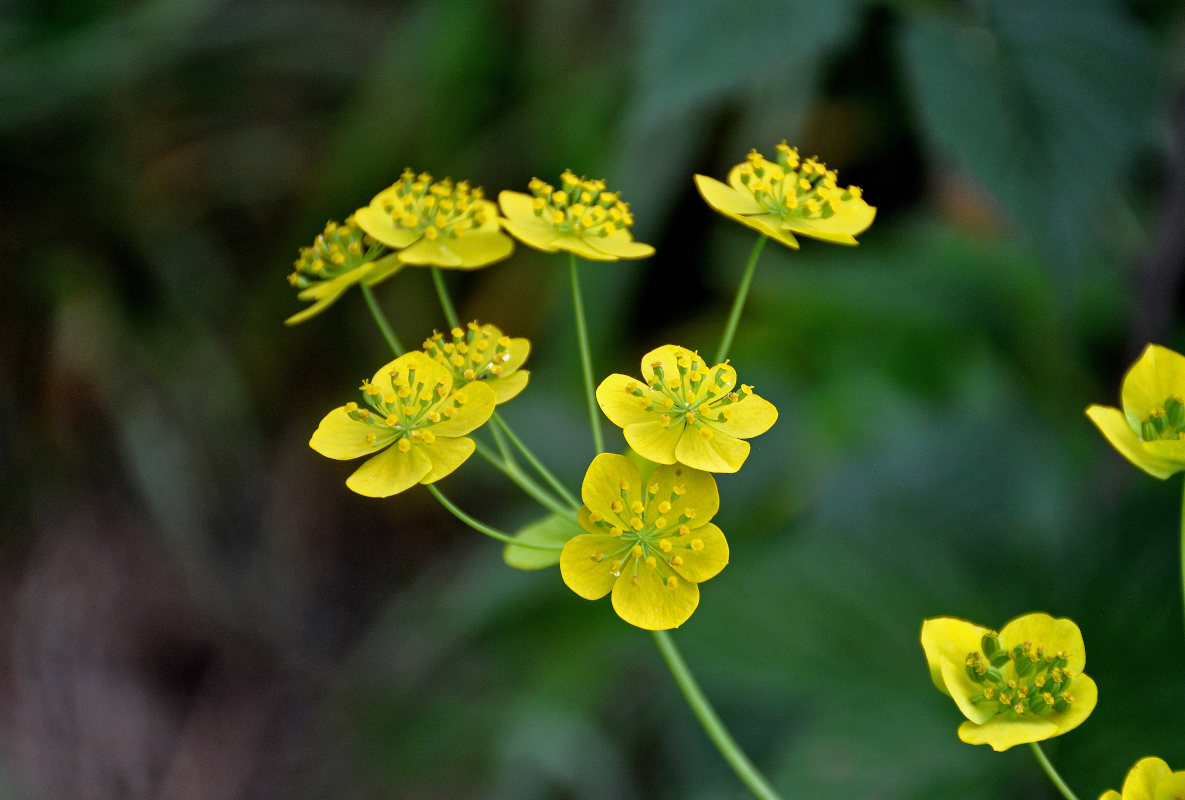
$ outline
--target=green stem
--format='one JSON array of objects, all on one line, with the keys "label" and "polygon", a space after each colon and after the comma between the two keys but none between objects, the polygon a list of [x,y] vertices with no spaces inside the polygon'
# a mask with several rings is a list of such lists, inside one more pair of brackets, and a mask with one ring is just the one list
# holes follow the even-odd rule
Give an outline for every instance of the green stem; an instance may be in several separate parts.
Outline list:
[{"label": "green stem", "polygon": [[506,461],[490,450],[489,446],[479,440],[474,439],[479,455],[501,472],[525,492],[542,505],[555,513],[565,515],[571,515],[574,509],[557,500],[542,487],[527,475],[514,463]]},{"label": "green stem", "polygon": [[1066,800],[1079,800],[1074,793],[1059,775],[1046,756],[1043,750],[1037,742],[1031,742],[1030,746],[1037,760],[1051,781],[1057,788]]},{"label": "green stem", "polygon": [[1183,492],[1182,505],[1181,536],[1181,541],[1180,545],[1181,553],[1181,567],[1182,581],[1183,601],[1185,601],[1185,492]]},{"label": "green stem", "polygon": [[751,252],[740,283],[737,292],[714,363],[719,364],[724,362],[729,352],[750,287],[758,258],[767,240],[767,236],[762,235],[758,239]]},{"label": "green stem", "polygon": [[458,519],[484,535],[502,542],[529,549],[548,550],[561,550],[563,545],[539,543],[520,541],[507,534],[482,523],[465,513],[449,500],[432,484],[426,484],[428,489],[444,507]]},{"label": "green stem", "polygon": [[401,356],[405,351],[378,304],[370,287],[361,283],[361,290],[365,300],[382,334],[396,356]]},{"label": "green stem", "polygon": [[440,267],[432,266],[431,271],[433,282],[444,314],[450,328],[454,328],[459,327],[458,317],[444,282],[443,272]]},{"label": "green stem", "polygon": [[513,431],[501,416],[495,411],[492,418],[528,462],[559,496],[573,508],[579,508],[580,504],[564,485],[530,450]]},{"label": "green stem", "polygon": [[667,631],[651,631],[656,643],[676,683],[684,695],[691,709],[709,737],[740,779],[754,795],[762,800],[781,800],[780,796],[769,784],[733,739],[705,697]]},{"label": "green stem", "polygon": [[586,395],[595,450],[597,454],[603,453],[605,449],[593,382],[593,374],[589,342],[582,297],[580,287],[575,253],[570,253],[570,274],[577,335],[583,370]]}]

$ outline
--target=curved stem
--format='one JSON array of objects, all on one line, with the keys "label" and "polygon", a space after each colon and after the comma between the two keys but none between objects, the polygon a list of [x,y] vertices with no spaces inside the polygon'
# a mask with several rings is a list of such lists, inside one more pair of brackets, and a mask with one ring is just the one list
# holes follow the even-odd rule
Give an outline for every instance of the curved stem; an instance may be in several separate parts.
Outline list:
[{"label": "curved stem", "polygon": [[767,236],[762,235],[758,239],[751,252],[740,283],[737,292],[714,363],[719,364],[724,362],[729,352],[750,287],[758,258],[767,240]]},{"label": "curved stem", "polygon": [[513,431],[499,414],[495,411],[492,418],[528,462],[559,496],[573,508],[578,508],[581,504],[576,499],[558,479],[529,449]]},{"label": "curved stem", "polygon": [[741,780],[755,796],[764,800],[781,800],[780,796],[769,784],[733,739],[716,714],[693,677],[667,631],[651,631],[654,639],[676,682],[708,736]]},{"label": "curved stem", "polygon": [[570,274],[576,329],[582,364],[586,394],[595,449],[597,454],[603,453],[605,449],[593,382],[593,374],[589,342],[582,297],[579,282],[575,253],[570,253]]},{"label": "curved stem", "polygon": [[1037,760],[1051,781],[1066,800],[1079,800],[1074,793],[1064,781],[1054,768],[1046,756],[1043,750],[1037,742],[1031,742],[1030,746]]},{"label": "curved stem", "polygon": [[440,267],[432,266],[431,271],[433,281],[441,306],[443,312],[450,328],[454,328],[459,327],[458,317],[444,282],[443,272]]},{"label": "curved stem", "polygon": [[478,454],[517,485],[526,493],[546,508],[557,514],[567,515],[572,513],[573,509],[556,499],[521,470],[518,465],[501,458],[490,449],[488,445],[475,439]]},{"label": "curved stem", "polygon": [[502,542],[529,549],[548,550],[561,550],[563,545],[548,544],[520,541],[505,533],[484,524],[478,521],[460,509],[443,495],[433,484],[425,484],[428,489],[444,507],[458,519],[484,535]]},{"label": "curved stem", "polygon": [[397,356],[403,355],[405,351],[378,304],[370,287],[361,283],[361,290],[365,300],[385,340]]}]

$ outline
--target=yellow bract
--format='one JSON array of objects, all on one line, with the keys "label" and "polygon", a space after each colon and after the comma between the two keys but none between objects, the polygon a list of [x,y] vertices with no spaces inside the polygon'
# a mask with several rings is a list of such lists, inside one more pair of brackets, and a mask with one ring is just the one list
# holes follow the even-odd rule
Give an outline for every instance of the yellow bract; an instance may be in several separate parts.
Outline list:
[{"label": "yellow bract", "polygon": [[473,320],[464,328],[453,328],[447,341],[442,333],[436,332],[422,344],[424,352],[451,371],[456,385],[460,386],[475,381],[481,381],[494,390],[498,404],[508,401],[519,394],[527,385],[529,372],[519,369],[530,353],[530,342],[524,338],[505,337],[499,328],[490,324],[480,325]]},{"label": "yellow bract", "polygon": [[454,390],[452,372],[422,352],[410,352],[388,363],[360,386],[365,407],[352,402],[325,415],[310,441],[311,448],[332,459],[351,459],[374,454],[347,479],[346,484],[354,492],[371,497],[384,497],[399,493],[418,483],[430,483],[445,477],[462,464],[476,448],[472,440],[464,436],[486,422],[494,410],[495,391],[479,381]]},{"label": "yellow bract", "polygon": [[579,596],[595,601],[611,591],[613,608],[623,620],[645,630],[662,630],[678,627],[690,617],[700,601],[698,585],[719,573],[728,562],[728,545],[721,530],[709,522],[719,508],[719,495],[712,475],[680,465],[656,467],[644,482],[638,467],[625,455],[603,454],[594,457],[582,484],[583,507],[578,512],[579,523],[586,532],[570,539],[561,553],[560,566],[564,582]]},{"label": "yellow bract", "polygon": [[1093,681],[1081,672],[1085,663],[1084,644],[1078,627],[1069,619],[1056,619],[1044,613],[1033,613],[1013,619],[999,633],[956,618],[937,618],[924,621],[920,637],[934,684],[942,691],[952,697],[967,720],[958,729],[960,740],[973,744],[989,744],[998,752],[1018,744],[1041,741],[1072,730],[1087,718],[1097,702],[1097,689]]},{"label": "yellow bract", "polygon": [[732,168],[726,184],[707,176],[696,174],[695,182],[705,201],[718,212],[792,248],[799,248],[794,233],[837,244],[856,245],[855,236],[870,227],[876,211],[862,199],[860,189],[856,187],[838,188],[836,172],[814,158],[801,160],[796,149],[790,148],[784,141],[777,146],[776,160],[771,162],[755,151],[751,151],[746,161]]},{"label": "yellow bract", "polygon": [[462,181],[455,184],[448,178],[434,182],[428,173],[415,173],[410,169],[403,172],[399,181],[376,195],[368,206],[357,210],[354,215],[358,225],[374,239],[397,251],[399,264],[426,265],[460,269],[475,269],[506,258],[513,251],[513,241],[499,230],[496,204],[484,198],[482,190]]},{"label": "yellow bract", "polygon": [[502,226],[523,243],[545,252],[568,251],[591,260],[607,261],[643,258],[654,254],[653,246],[634,241],[629,229],[634,222],[628,206],[616,193],[607,191],[603,181],[578,177],[569,170],[561,175],[560,190],[536,178],[529,183],[531,194],[509,191],[499,193],[499,203],[504,216],[501,220]]},{"label": "yellow bract", "polygon": [[612,422],[622,428],[627,443],[644,458],[663,464],[681,463],[704,471],[734,473],[740,468],[748,456],[750,445],[744,441],[767,431],[777,419],[777,410],[772,404],[753,393],[752,386],[737,384],[735,370],[726,363],[708,369],[697,352],[667,344],[648,353],[642,359],[642,381],[619,374],[610,375],[597,388],[596,397],[601,409]]},{"label": "yellow bract", "polygon": [[1123,784],[1122,794],[1110,789],[1100,796],[1100,800],[1177,800],[1185,795],[1185,771],[1171,772],[1166,762],[1157,757],[1146,757],[1137,762],[1128,773]]},{"label": "yellow bract", "polygon": [[1158,478],[1164,479],[1185,468],[1185,356],[1164,347],[1150,344],[1124,377],[1121,392],[1122,409],[1092,404],[1085,412],[1116,449],[1137,467]]},{"label": "yellow bract", "polygon": [[356,223],[354,217],[348,217],[343,224],[328,222],[325,228],[312,245],[301,249],[299,258],[294,262],[294,270],[288,277],[289,283],[300,289],[298,299],[315,301],[312,305],[287,319],[284,324],[295,325],[323,311],[351,286],[359,282],[372,285],[396,272],[400,263],[391,256],[380,258],[383,246],[363,232]]}]

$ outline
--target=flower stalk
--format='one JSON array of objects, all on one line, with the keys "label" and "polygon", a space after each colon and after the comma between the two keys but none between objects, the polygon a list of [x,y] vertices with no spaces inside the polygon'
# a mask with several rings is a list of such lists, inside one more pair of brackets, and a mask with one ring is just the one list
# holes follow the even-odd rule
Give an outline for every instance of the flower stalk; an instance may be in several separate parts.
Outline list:
[{"label": "flower stalk", "polygon": [[764,234],[758,238],[750,254],[741,280],[736,295],[714,363],[723,363],[728,355],[751,284],[758,258],[768,238]]},{"label": "flower stalk", "polygon": [[577,336],[581,359],[589,416],[596,454],[605,452],[604,442],[595,394],[591,356],[587,327],[575,253],[570,253],[569,268]]},{"label": "flower stalk", "polygon": [[1078,798],[1061,777],[1051,763],[1038,742],[1031,742],[1030,746],[1035,757],[1047,776],[1066,800],[1079,800]]}]

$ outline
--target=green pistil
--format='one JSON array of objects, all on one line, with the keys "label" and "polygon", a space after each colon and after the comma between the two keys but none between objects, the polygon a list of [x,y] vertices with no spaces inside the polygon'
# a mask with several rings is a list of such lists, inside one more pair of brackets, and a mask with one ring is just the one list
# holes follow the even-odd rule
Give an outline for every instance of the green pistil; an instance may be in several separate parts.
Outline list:
[{"label": "green pistil", "polygon": [[1163,407],[1152,409],[1141,424],[1140,437],[1142,441],[1176,440],[1185,438],[1185,398],[1179,395],[1175,395],[1165,400]]},{"label": "green pistil", "polygon": [[982,650],[969,653],[966,659],[966,673],[971,680],[982,687],[980,694],[972,697],[971,702],[994,706],[997,714],[1005,714],[1014,719],[1069,710],[1074,698],[1068,691],[1073,676],[1066,668],[1069,659],[1065,653],[1048,654],[1042,647],[1034,648],[1029,641],[1007,650],[1000,649],[997,635],[989,634],[982,638]]}]

